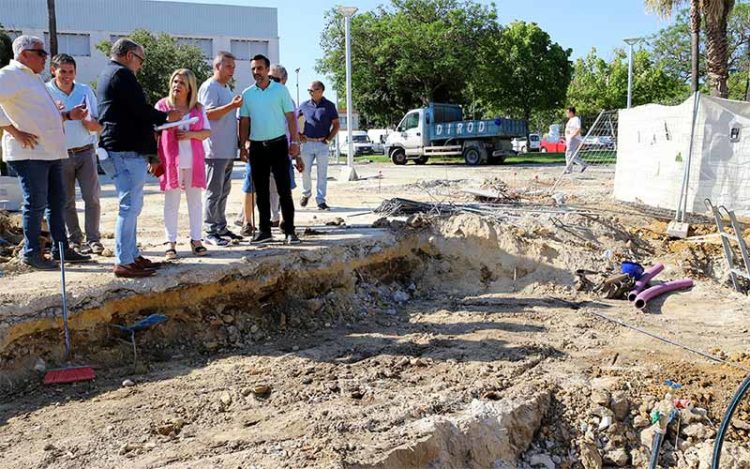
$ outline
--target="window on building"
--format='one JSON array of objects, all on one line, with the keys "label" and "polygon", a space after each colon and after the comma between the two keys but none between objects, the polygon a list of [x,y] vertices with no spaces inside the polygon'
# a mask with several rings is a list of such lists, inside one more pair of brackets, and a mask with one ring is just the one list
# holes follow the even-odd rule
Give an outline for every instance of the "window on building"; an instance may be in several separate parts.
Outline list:
[{"label": "window on building", "polygon": [[110,42],[113,44],[118,40],[122,38],[127,37],[126,35],[111,34],[110,37]]},{"label": "window on building", "polygon": [[196,47],[200,49],[203,53],[204,58],[209,59],[213,57],[213,40],[211,39],[199,38],[179,37],[175,38],[176,42],[181,45],[187,45]]},{"label": "window on building", "polygon": [[[72,56],[90,56],[90,34],[62,33],[57,33],[58,47],[58,52],[68,54]],[[45,32],[44,37],[45,44],[49,47],[49,34]]]},{"label": "window on building", "polygon": [[231,40],[230,46],[231,48],[231,53],[239,60],[249,60],[254,56],[260,54],[265,55],[267,58],[269,54],[268,52],[269,46],[268,41],[240,40]]}]

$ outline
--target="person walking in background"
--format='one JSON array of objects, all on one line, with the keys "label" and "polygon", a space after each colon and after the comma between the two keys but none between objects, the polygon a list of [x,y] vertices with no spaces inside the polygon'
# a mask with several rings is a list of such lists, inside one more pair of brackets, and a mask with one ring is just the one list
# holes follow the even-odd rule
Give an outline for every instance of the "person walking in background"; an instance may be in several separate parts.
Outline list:
[{"label": "person walking in background", "polygon": [[[68,156],[63,162],[63,176],[66,195],[64,216],[71,247],[85,253],[101,254],[104,248],[100,241],[100,188],[95,151],[95,145],[102,127],[96,119],[98,104],[92,89],[87,84],[75,82],[77,69],[75,60],[68,54],[59,54],[51,59],[51,73],[53,77],[47,84],[47,88],[55,101],[61,105],[63,110],[68,111],[83,103],[89,112],[87,119],[64,122],[65,140]],[[78,218],[76,204],[76,180],[79,184],[85,209],[85,244]]]},{"label": "person walking in background", "polygon": [[272,242],[269,193],[269,180],[271,172],[274,174],[285,224],[284,229],[286,244],[300,244],[294,225],[294,207],[291,193],[289,173],[289,154],[296,158],[299,154],[299,144],[297,140],[287,141],[286,133],[295,137],[298,133],[297,124],[294,114],[294,107],[289,92],[286,87],[269,79],[270,60],[262,55],[255,55],[251,62],[251,69],[256,83],[243,92],[243,103],[240,109],[240,146],[241,157],[250,161],[253,184],[256,190],[259,219],[259,229],[252,241],[256,243]]},{"label": "person walking in background", "polygon": [[206,141],[206,166],[205,223],[206,243],[218,246],[225,246],[230,243],[224,238],[241,241],[242,237],[228,230],[226,216],[226,204],[231,188],[232,171],[238,151],[238,126],[237,111],[242,103],[242,97],[232,93],[229,84],[233,77],[236,65],[234,55],[225,51],[220,51],[213,60],[213,76],[202,84],[198,92],[198,100],[203,106],[210,121],[211,135]]},{"label": "person walking in background", "polygon": [[[57,265],[54,261],[62,258],[58,247],[62,244],[66,262],[81,262],[90,260],[89,256],[82,255],[69,248],[64,221],[65,188],[63,181],[63,164],[68,155],[62,122],[83,120],[88,115],[85,105],[79,104],[61,113],[39,75],[44,69],[48,54],[41,39],[35,36],[21,35],[12,42],[14,59],[0,70],[0,128],[4,131],[2,140],[3,156],[9,166],[18,176],[23,196],[22,225],[24,236],[24,246],[21,259],[24,264],[39,270],[55,270]],[[45,210],[53,243],[52,249],[53,261],[44,257],[40,240],[42,220]]]},{"label": "person walking in background", "polygon": [[[283,221],[280,216],[281,207],[278,192],[273,173],[271,173],[269,190],[270,196],[271,222],[271,227],[279,227],[283,230]],[[269,79],[285,86],[288,79],[288,72],[282,65],[276,64],[272,64],[269,74]],[[296,187],[294,173],[294,168],[292,162],[294,158],[290,156],[289,162],[290,186],[293,191]],[[295,108],[295,121],[297,118],[296,103],[292,100],[293,105]],[[303,168],[299,165],[302,164],[300,159],[297,164],[301,171]],[[291,141],[291,136],[287,133],[288,140]]]},{"label": "person walking in background", "polygon": [[581,173],[585,171],[587,166],[577,153],[582,142],[581,133],[581,120],[576,114],[576,108],[571,106],[566,109],[566,113],[568,120],[565,127],[566,147],[566,173],[571,173],[573,164],[579,164],[581,167]]},{"label": "person walking in background", "polygon": [[328,159],[329,153],[328,143],[334,139],[340,127],[338,114],[335,104],[323,97],[325,87],[321,81],[313,81],[308,89],[311,99],[301,104],[299,111],[304,119],[304,127],[301,131],[300,138],[302,142],[302,157],[304,162],[303,181],[303,193],[300,203],[302,207],[306,206],[312,194],[312,186],[311,173],[313,161],[317,163],[317,181],[316,202],[320,210],[329,210],[326,200]]},{"label": "person walking in background", "polygon": [[196,76],[189,69],[178,69],[170,76],[170,96],[162,99],[154,106],[159,110],[165,112],[176,110],[180,112],[184,119],[197,119],[196,123],[186,124],[161,131],[158,145],[158,152],[163,170],[159,176],[161,190],[165,192],[164,219],[168,248],[165,255],[168,260],[177,258],[176,245],[180,196],[181,192],[185,191],[188,208],[190,231],[190,246],[194,255],[201,256],[206,255],[206,248],[202,245],[201,234],[203,209],[202,204],[203,190],[206,186],[205,152],[203,142],[210,137],[212,133],[205,109],[197,100],[198,90]]},{"label": "person walking in background", "polygon": [[[115,230],[115,257],[114,276],[132,278],[152,276],[160,265],[149,260],[142,256],[137,246],[137,219],[143,207],[144,185],[147,172],[146,157],[157,154],[154,126],[180,120],[183,114],[177,110],[166,112],[155,109],[147,103],[145,94],[136,77],[146,59],[143,47],[127,38],[121,38],[114,43],[111,49],[111,59],[98,78],[97,94],[100,100],[99,121],[103,126],[100,145],[108,153],[101,165],[114,181],[119,200],[119,207]],[[158,173],[158,165],[153,165],[153,171]]]}]

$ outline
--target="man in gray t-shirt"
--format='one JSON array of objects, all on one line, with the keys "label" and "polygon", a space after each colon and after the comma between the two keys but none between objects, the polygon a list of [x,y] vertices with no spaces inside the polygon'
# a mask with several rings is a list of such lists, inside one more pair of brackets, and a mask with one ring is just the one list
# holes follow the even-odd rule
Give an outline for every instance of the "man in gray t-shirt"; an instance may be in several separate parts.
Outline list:
[{"label": "man in gray t-shirt", "polygon": [[237,110],[242,104],[242,97],[234,95],[228,86],[235,72],[235,58],[230,52],[220,51],[213,60],[213,76],[202,84],[198,93],[198,100],[205,107],[212,131],[211,136],[205,141],[206,157],[206,171],[205,212],[204,219],[206,234],[206,243],[222,247],[228,245],[230,240],[239,240],[243,238],[233,233],[227,228],[226,213],[226,202],[231,189],[231,178],[234,160],[237,156],[238,148]]}]

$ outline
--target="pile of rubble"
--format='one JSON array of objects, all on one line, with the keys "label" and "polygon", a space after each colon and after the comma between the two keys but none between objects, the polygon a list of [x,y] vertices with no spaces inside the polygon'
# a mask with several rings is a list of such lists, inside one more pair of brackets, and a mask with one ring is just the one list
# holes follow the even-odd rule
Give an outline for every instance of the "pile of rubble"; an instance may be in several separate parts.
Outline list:
[{"label": "pile of rubble", "polygon": [[[525,454],[519,467],[540,467],[552,469],[563,467],[582,467],[586,469],[600,469],[604,467],[648,467],[654,449],[658,447],[658,467],[672,467],[696,469],[710,468],[717,423],[709,417],[707,409],[696,407],[687,399],[677,399],[667,392],[662,399],[640,395],[631,383],[624,384],[615,378],[596,378],[588,385],[575,385],[558,390],[550,410],[534,442]],[[721,463],[727,467],[750,467],[750,449],[737,443],[736,433],[733,441],[724,443]],[[748,425],[741,419],[736,419],[735,430]]]}]

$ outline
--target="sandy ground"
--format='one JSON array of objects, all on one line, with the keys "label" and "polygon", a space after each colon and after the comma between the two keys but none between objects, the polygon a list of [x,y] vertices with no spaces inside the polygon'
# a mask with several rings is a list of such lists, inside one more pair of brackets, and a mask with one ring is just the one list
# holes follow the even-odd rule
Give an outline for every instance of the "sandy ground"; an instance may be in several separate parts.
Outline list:
[{"label": "sandy ground", "polygon": [[[322,319],[314,325],[294,327],[294,313],[288,311],[292,327],[251,329],[246,337],[216,349],[187,341],[160,348],[157,332],[139,343],[145,358],[137,372],[129,364],[126,344],[123,365],[100,369],[96,382],[46,388],[32,383],[0,402],[0,467],[396,467],[644,467],[648,444],[641,443],[652,410],[667,393],[709,413],[706,418],[683,415],[684,426],[670,429],[662,457],[663,466],[699,468],[727,401],[746,373],[738,367],[750,366],[747,298],[722,286],[721,254],[716,245],[666,241],[663,222],[611,201],[612,172],[594,168],[561,184],[571,213],[554,213],[549,200],[528,196],[523,206],[497,224],[468,215],[433,222],[411,258],[352,274],[356,284],[348,289],[329,287],[305,300]],[[246,257],[291,256],[348,243],[393,243],[388,231],[368,228],[380,215],[365,213],[392,196],[447,204],[473,201],[460,190],[504,183],[529,195],[549,187],[561,168],[445,165],[408,166],[360,165],[358,182],[329,181],[329,212],[298,208],[300,232],[309,227],[320,232],[306,235],[302,247],[257,248],[243,244],[226,249],[214,248],[206,259],[186,257],[149,282],[112,279],[110,258],[98,258],[96,264],[71,269],[69,283],[72,297],[87,291],[129,288],[142,292],[159,288],[190,271],[228,268]],[[695,288],[654,301],[644,314],[621,300],[608,300],[574,288],[573,269],[602,269],[629,256],[645,263],[665,262],[664,278],[695,277]],[[0,314],[31,314],[40,296],[52,298],[57,288],[57,275],[8,272],[0,283]],[[151,182],[140,226],[145,253],[157,258],[162,250],[161,195]],[[545,406],[525,408],[525,416],[494,428],[477,408],[521,409],[538,392],[545,393]],[[593,315],[600,313],[727,360],[728,364],[716,363]],[[232,329],[248,311],[238,304],[204,323],[206,328]],[[111,184],[104,184],[103,233],[112,233],[115,205]],[[747,446],[750,415],[743,407],[732,434],[731,442]],[[240,191],[234,190],[229,206],[232,218],[240,206]],[[508,432],[509,450],[494,440],[502,426]],[[345,312],[337,310],[338,294],[347,296]],[[679,390],[663,385],[667,378],[683,385]],[[347,226],[326,226],[340,216]],[[235,186],[240,187],[241,168],[235,169]],[[750,461],[740,448],[737,461]],[[465,423],[483,421],[486,428]]]}]

